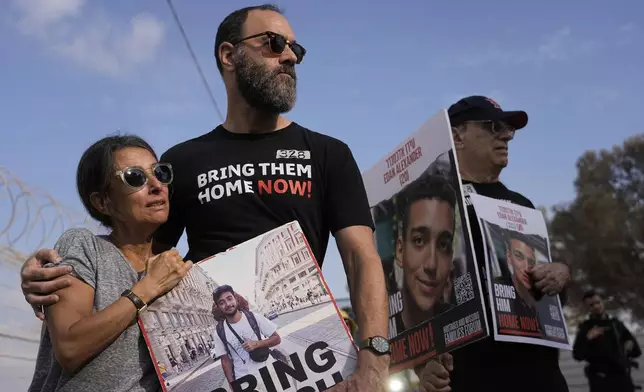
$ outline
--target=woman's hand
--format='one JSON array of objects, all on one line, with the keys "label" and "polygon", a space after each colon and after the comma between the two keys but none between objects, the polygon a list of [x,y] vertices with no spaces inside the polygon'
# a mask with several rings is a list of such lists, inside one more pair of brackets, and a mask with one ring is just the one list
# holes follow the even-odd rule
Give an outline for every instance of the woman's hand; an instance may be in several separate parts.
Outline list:
[{"label": "woman's hand", "polygon": [[150,258],[147,263],[147,273],[140,283],[148,288],[152,298],[141,299],[147,302],[155,298],[165,294],[170,291],[187,275],[193,264],[191,261],[183,261],[176,249],[172,249]]}]

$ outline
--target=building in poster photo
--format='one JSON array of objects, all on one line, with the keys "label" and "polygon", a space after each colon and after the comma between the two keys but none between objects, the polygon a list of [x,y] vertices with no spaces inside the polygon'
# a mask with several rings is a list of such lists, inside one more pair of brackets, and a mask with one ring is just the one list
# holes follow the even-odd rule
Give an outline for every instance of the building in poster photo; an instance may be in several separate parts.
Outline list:
[{"label": "building in poster photo", "polygon": [[411,367],[438,353],[455,349],[473,341],[488,336],[479,278],[472,249],[459,176],[453,153],[451,130],[446,112],[441,110],[379,162],[363,176],[376,228],[375,239],[385,272],[389,296],[390,336],[392,340],[392,371]]},{"label": "building in poster photo", "polygon": [[487,244],[486,265],[494,329],[494,335],[496,340],[536,344],[565,349],[571,349],[566,324],[559,297],[544,295],[534,287],[527,270],[537,265],[551,262],[547,227],[541,211],[471,193],[470,198],[479,218],[482,235]]},{"label": "building in poster photo", "polygon": [[260,312],[269,315],[291,311],[300,307],[331,300],[320,279],[315,262],[304,238],[304,234],[298,224],[290,224],[283,230],[265,235],[257,246],[256,253],[255,273],[257,277],[255,291],[255,303]]},{"label": "building in poster photo", "polygon": [[[209,343],[212,348],[212,355],[191,362],[189,370],[176,375],[169,373],[167,367],[157,366],[157,373],[165,380],[164,391],[193,392],[218,392],[236,390],[271,391],[296,391],[308,386],[318,390],[333,386],[353,373],[357,363],[357,350],[319,270],[298,222],[291,222],[198,263],[196,267],[207,277],[211,288],[207,294]],[[142,321],[150,350],[157,359],[163,358],[165,348],[154,341],[155,319],[147,317]]]},{"label": "building in poster photo", "polygon": [[213,337],[215,322],[212,316],[212,308],[213,304],[212,293],[218,286],[216,282],[201,269],[198,265],[194,265],[189,275],[176,287],[166,295],[156,300],[141,316],[147,335],[149,343],[152,347],[157,361],[166,368],[167,377],[177,376],[197,363],[208,358],[213,347]]}]

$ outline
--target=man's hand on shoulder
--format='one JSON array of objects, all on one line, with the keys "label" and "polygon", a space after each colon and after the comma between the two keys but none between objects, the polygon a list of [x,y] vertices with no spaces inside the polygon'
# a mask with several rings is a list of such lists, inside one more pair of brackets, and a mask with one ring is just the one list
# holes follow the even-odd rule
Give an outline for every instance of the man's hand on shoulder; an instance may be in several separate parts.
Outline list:
[{"label": "man's hand on shoulder", "polygon": [[36,316],[43,321],[45,317],[42,307],[55,304],[60,299],[54,293],[59,290],[70,286],[71,282],[65,278],[72,271],[71,267],[58,265],[61,259],[55,250],[48,249],[41,249],[31,256],[23,265],[21,269],[21,288],[26,300],[32,307]]}]

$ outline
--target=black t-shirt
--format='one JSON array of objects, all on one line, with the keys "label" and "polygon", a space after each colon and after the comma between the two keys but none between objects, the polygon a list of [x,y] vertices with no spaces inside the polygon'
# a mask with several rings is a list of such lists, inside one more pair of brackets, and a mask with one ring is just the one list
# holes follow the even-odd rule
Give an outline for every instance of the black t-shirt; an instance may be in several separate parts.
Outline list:
[{"label": "black t-shirt", "polygon": [[171,189],[171,203],[169,220],[155,233],[155,242],[175,246],[186,229],[189,249],[186,259],[196,262],[237,245],[293,220],[298,220],[320,266],[323,261],[330,233],[355,225],[374,227],[362,178],[351,151],[346,144],[334,138],[306,129],[293,122],[288,126],[274,132],[258,134],[237,134],[228,131],[221,126],[206,134],[172,147],[159,160],[172,164],[175,176]]},{"label": "black t-shirt", "polygon": [[[465,346],[452,352],[454,359],[454,369],[451,375],[451,386],[453,392],[485,391],[506,392],[520,391],[525,392],[568,392],[568,387],[559,367],[559,356],[558,349],[535,345],[494,341],[492,336]],[[532,202],[521,194],[511,191],[501,183],[474,183],[463,180],[463,187],[477,260],[483,285],[484,297],[489,325],[491,326],[491,314],[487,294],[486,274],[484,267],[484,246],[478,221],[468,195],[474,193],[531,208],[535,208]]]}]

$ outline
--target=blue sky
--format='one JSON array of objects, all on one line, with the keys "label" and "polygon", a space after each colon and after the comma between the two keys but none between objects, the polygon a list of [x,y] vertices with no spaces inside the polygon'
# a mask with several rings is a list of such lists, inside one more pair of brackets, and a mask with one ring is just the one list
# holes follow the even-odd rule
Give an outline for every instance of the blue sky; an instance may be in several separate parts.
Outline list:
[{"label": "blue sky", "polygon": [[[519,2],[515,1],[457,2],[403,1],[399,3],[358,1],[299,1],[279,1],[308,54],[298,69],[298,103],[289,117],[312,129],[343,139],[351,147],[362,170],[370,167],[434,113],[464,95],[481,94],[490,96],[507,109],[527,110],[531,120],[510,145],[510,165],[501,176],[507,185],[531,198],[535,204],[548,206],[574,198],[575,160],[587,149],[609,148],[641,130],[641,119],[644,59],[644,2],[620,1]],[[115,130],[136,133],[148,140],[159,153],[179,142],[203,134],[219,124],[219,118],[209,100],[165,1],[9,0],[0,4],[0,52],[2,56],[0,107],[0,162],[27,183],[45,190],[75,211],[82,209],[75,190],[75,169],[80,155],[89,144]],[[212,55],[214,38],[219,21],[233,9],[252,3],[233,1],[175,0],[175,5],[223,113],[226,107],[224,90]],[[344,274],[333,242],[323,270],[337,296],[344,296]]]}]

